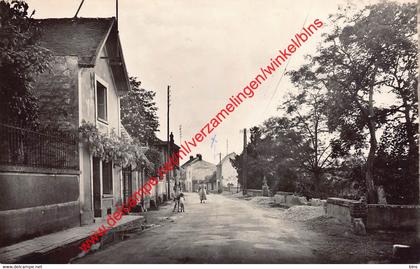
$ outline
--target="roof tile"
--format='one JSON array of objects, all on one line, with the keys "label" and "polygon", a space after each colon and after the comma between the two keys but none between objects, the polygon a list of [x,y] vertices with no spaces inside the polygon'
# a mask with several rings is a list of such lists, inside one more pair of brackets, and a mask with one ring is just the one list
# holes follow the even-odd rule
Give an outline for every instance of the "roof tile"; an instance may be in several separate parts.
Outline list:
[{"label": "roof tile", "polygon": [[36,20],[42,31],[40,42],[41,45],[51,50],[54,55],[59,56],[78,56],[80,64],[94,64],[96,53],[98,48],[101,44],[113,23],[115,18],[67,18],[45,19]]}]

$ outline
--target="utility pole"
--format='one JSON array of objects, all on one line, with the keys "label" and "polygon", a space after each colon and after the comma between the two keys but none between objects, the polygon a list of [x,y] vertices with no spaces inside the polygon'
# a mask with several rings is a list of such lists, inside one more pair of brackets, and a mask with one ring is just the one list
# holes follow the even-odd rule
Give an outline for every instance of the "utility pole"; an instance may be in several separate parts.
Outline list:
[{"label": "utility pole", "polygon": [[242,172],[243,191],[243,195],[246,195],[247,193],[247,132],[246,128],[244,128],[243,153]]},{"label": "utility pole", "polygon": [[229,150],[228,139],[226,139],[226,155],[230,154],[229,153]]},{"label": "utility pole", "polygon": [[117,33],[119,32],[118,29],[119,29],[118,26],[119,12],[119,7],[118,0],[116,0],[116,21],[117,25],[116,23],[117,29]]},{"label": "utility pole", "polygon": [[[167,90],[167,157],[164,159],[168,159],[168,158],[170,155],[170,142],[169,131],[170,125],[169,127],[170,119],[170,85],[168,85]],[[169,201],[170,199],[170,179],[171,171],[169,171],[169,172],[166,176],[168,183],[168,190],[167,195]]]},{"label": "utility pole", "polygon": [[179,137],[180,141],[179,139],[179,145],[183,144],[182,143],[182,125],[179,125]]},{"label": "utility pole", "polygon": [[219,156],[219,177],[218,182],[219,180],[219,185],[217,186],[218,190],[223,188],[222,181],[222,167],[221,158],[222,154],[220,151]]},{"label": "utility pole", "polygon": [[[143,165],[141,172],[141,186],[144,186],[145,168]],[[141,199],[142,211],[144,208],[144,198]]]}]

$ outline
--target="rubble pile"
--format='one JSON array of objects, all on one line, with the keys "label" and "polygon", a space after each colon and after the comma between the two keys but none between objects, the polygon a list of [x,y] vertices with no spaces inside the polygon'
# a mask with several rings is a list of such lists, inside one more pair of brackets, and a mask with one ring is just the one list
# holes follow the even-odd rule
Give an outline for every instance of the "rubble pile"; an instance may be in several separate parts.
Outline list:
[{"label": "rubble pile", "polygon": [[315,206],[310,206],[303,205],[299,206],[294,206],[288,209],[283,212],[285,218],[296,221],[304,221],[322,216],[323,214],[324,216],[324,211],[323,207]]},{"label": "rubble pile", "polygon": [[257,196],[255,197],[253,197],[251,201],[259,205],[266,206],[270,206],[273,202],[271,197]]}]

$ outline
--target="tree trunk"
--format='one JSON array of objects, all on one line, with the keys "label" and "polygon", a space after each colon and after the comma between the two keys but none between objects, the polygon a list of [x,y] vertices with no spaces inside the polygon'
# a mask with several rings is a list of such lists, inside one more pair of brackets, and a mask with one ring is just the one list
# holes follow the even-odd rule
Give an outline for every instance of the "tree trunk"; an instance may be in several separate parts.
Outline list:
[{"label": "tree trunk", "polygon": [[374,161],[377,149],[376,130],[374,118],[373,101],[373,92],[374,88],[373,83],[375,81],[375,77],[376,69],[375,71],[369,89],[369,108],[368,121],[367,123],[369,131],[370,139],[370,147],[367,162],[366,173],[365,177],[366,181],[367,195],[367,202],[372,204],[373,203],[377,204],[378,199],[377,198],[377,193],[374,182]]},{"label": "tree trunk", "polygon": [[315,195],[319,198],[321,198],[321,192],[320,194],[321,187],[320,189],[321,179],[321,175],[320,170],[319,172],[317,168],[316,171],[313,172],[314,180],[314,187]]},{"label": "tree trunk", "polygon": [[374,179],[374,161],[377,148],[377,142],[375,134],[375,129],[374,124],[371,119],[370,121],[369,119],[368,128],[369,126],[370,142],[370,147],[368,156],[367,161],[366,173],[365,175],[366,179],[367,195],[367,202],[370,203],[377,203],[377,193],[375,188]]}]

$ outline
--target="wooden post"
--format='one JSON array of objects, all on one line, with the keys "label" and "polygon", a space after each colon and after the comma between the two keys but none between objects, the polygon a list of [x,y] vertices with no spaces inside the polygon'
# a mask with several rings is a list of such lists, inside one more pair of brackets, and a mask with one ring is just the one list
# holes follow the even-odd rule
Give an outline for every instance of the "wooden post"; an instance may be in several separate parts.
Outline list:
[{"label": "wooden post", "polygon": [[[167,90],[167,156],[165,159],[167,160],[171,153],[170,152],[170,147],[169,126],[170,118],[169,120],[170,112],[170,85],[168,85]],[[168,183],[168,190],[167,195],[169,201],[170,199],[170,179],[171,171],[169,171],[166,175],[166,176]]]},{"label": "wooden post", "polygon": [[242,171],[243,195],[246,195],[247,193],[247,132],[245,127],[244,129],[244,133],[243,154]]}]

